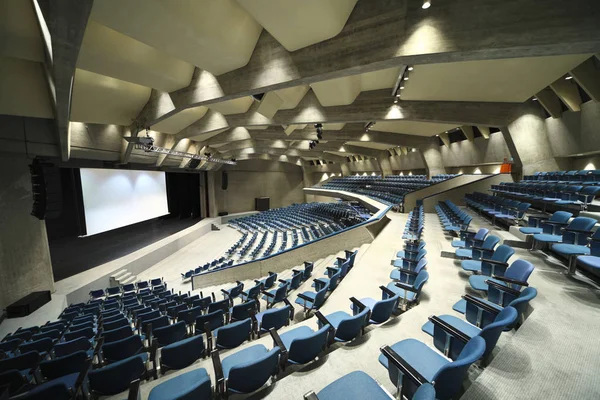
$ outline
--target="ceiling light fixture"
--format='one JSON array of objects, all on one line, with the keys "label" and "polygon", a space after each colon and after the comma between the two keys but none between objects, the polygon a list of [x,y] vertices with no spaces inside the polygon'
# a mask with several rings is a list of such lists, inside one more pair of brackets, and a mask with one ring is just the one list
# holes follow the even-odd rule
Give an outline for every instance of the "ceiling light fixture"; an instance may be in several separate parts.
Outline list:
[{"label": "ceiling light fixture", "polygon": [[404,86],[402,86],[398,89],[403,90],[404,88]]},{"label": "ceiling light fixture", "polygon": [[398,104],[398,100],[396,100],[398,99],[394,100],[394,104]]},{"label": "ceiling light fixture", "polygon": [[538,101],[537,97],[533,97],[532,100],[534,101]]},{"label": "ceiling light fixture", "polygon": [[427,9],[431,7],[431,4],[432,0],[424,0],[423,2],[422,9]]},{"label": "ceiling light fixture", "polygon": [[571,80],[573,77],[570,75],[569,75],[564,79],[567,80]]},{"label": "ceiling light fixture", "polygon": [[404,77],[404,81],[410,80],[409,79],[408,75],[407,77]]},{"label": "ceiling light fixture", "polygon": [[408,71],[413,71],[414,67],[410,66],[409,68],[408,66]]}]

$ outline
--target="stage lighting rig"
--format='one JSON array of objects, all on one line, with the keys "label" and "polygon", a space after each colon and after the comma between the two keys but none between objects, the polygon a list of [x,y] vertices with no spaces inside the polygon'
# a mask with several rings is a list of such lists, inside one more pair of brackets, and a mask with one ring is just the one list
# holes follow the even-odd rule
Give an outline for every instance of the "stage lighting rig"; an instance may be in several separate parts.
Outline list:
[{"label": "stage lighting rig", "polygon": [[323,132],[322,125],[321,123],[317,123],[313,125],[316,129],[317,133],[317,137],[320,141],[323,137]]}]

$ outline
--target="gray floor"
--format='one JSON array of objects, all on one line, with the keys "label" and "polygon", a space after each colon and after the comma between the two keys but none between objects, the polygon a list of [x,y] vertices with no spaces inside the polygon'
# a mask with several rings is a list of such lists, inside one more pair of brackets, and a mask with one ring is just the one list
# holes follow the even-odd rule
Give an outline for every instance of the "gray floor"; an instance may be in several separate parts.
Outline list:
[{"label": "gray floor", "polygon": [[[569,278],[563,275],[564,267],[557,261],[539,252],[518,249],[515,256],[532,261],[537,266],[529,281],[540,293],[533,302],[531,313],[518,332],[507,332],[502,335],[491,362],[485,369],[471,368],[462,399],[535,399],[557,398],[600,399],[600,381],[596,375],[600,368],[599,345],[600,319],[600,292],[583,277]],[[452,305],[469,289],[468,274],[463,273],[458,261],[440,256],[442,250],[451,251],[450,238],[445,237],[435,214],[427,214],[424,238],[427,242],[429,281],[424,288],[420,305],[378,327],[369,327],[365,336],[349,344],[333,346],[320,360],[302,368],[288,368],[283,376],[259,392],[249,396],[234,396],[233,398],[301,399],[303,394],[311,390],[318,391],[334,380],[352,371],[363,370],[376,379],[391,392],[394,388],[387,376],[387,372],[377,361],[380,347],[407,338],[416,338],[431,346],[431,338],[420,330],[429,315],[453,314]],[[389,283],[390,261],[402,243],[401,237],[406,219],[406,215],[389,213],[391,221],[373,243],[361,246],[354,268],[321,308],[324,315],[341,310],[350,311],[349,297],[381,297],[379,286]],[[172,288],[176,285],[176,270],[204,256],[196,245],[189,248],[184,248],[150,272],[161,270],[173,280]],[[155,381],[146,382],[141,387],[142,398],[146,399],[151,389],[167,379],[196,368],[204,368],[213,376],[212,364],[209,359],[204,359],[181,371],[171,372]],[[269,337],[263,337],[221,354],[223,358],[244,348],[258,344],[271,348],[272,342]],[[295,322],[282,332],[304,324],[316,329],[316,318],[304,319],[302,312],[297,308]],[[326,267],[332,264],[340,253],[316,261],[314,276],[321,276]],[[484,226],[493,229],[485,220],[475,216],[472,227]],[[293,302],[296,298],[295,294],[310,289],[309,281],[289,296]],[[517,240],[510,233],[493,231],[506,240]],[[216,292],[233,283],[202,289]],[[279,275],[283,278],[291,277],[291,265],[289,270]],[[186,284],[178,283],[177,290],[189,290]],[[113,398],[125,398],[123,393]]]}]

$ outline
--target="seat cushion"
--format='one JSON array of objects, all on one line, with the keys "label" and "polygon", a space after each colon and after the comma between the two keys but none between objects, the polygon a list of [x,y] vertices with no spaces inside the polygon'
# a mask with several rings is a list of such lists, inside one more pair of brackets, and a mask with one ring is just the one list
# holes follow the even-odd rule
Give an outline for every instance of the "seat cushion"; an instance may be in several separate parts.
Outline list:
[{"label": "seat cushion", "polygon": [[541,234],[543,231],[543,229],[541,228],[527,227],[523,228],[518,229],[521,233],[529,235],[530,234]]},{"label": "seat cushion", "polygon": [[455,255],[460,258],[472,258],[473,256],[473,250],[471,249],[458,249],[457,251],[456,249]]},{"label": "seat cushion", "polygon": [[481,261],[471,260],[465,260],[461,262],[461,267],[466,271],[476,272],[480,272],[482,267],[482,263]]},{"label": "seat cushion", "polygon": [[223,371],[225,378],[228,378],[230,372],[233,367],[244,364],[251,363],[264,356],[268,352],[267,348],[263,345],[257,344],[244,349],[237,352],[227,357],[222,360],[222,365]]},{"label": "seat cushion", "polygon": [[199,368],[177,376],[167,380],[153,388],[149,394],[148,400],[181,400],[204,399],[210,399],[212,395],[210,378],[205,368]]},{"label": "seat cushion", "polygon": [[553,243],[557,243],[562,241],[562,237],[561,235],[541,234],[535,234],[534,237],[535,240],[541,242]]},{"label": "seat cushion", "polygon": [[362,400],[366,399],[373,400],[389,400],[390,397],[373,378],[361,371],[354,371],[334,381],[319,392],[317,396],[321,400]]},{"label": "seat cushion", "polygon": [[281,339],[288,352],[290,348],[292,343],[295,339],[304,338],[314,333],[314,332],[310,327],[306,326],[300,326],[284,333],[280,335]]},{"label": "seat cushion", "polygon": [[349,318],[353,317],[347,313],[343,311],[338,311],[333,313],[326,316],[327,319],[333,327],[337,330],[339,326],[342,321],[348,318]]},{"label": "seat cushion", "polygon": [[[415,339],[405,339],[391,346],[393,350],[424,377],[428,382],[432,381],[438,371],[450,361],[436,351],[425,344]],[[379,357],[380,364],[389,369],[388,360],[382,353]]]},{"label": "seat cushion", "polygon": [[568,256],[577,255],[590,255],[590,248],[585,246],[570,244],[565,244],[561,243],[559,244],[555,244],[552,246],[552,250],[560,254]]},{"label": "seat cushion", "polygon": [[[453,310],[458,312],[462,314],[466,313],[467,302],[463,298],[453,305]],[[500,312],[503,308],[494,303],[487,300],[486,299],[478,298],[479,300],[496,309]]]},{"label": "seat cushion", "polygon": [[400,298],[404,298],[409,302],[414,300],[416,295],[416,293],[410,291],[406,291],[403,289],[395,286],[393,282],[389,284],[388,284],[387,288],[391,290],[395,293],[399,295]]},{"label": "seat cushion", "polygon": [[488,287],[487,283],[485,283],[486,280],[490,280],[506,286],[507,285],[503,282],[484,275],[476,275],[469,277],[469,282],[472,288],[476,290],[484,291],[488,291]]},{"label": "seat cushion", "polygon": [[455,248],[462,248],[466,247],[466,241],[462,240],[455,240],[450,244]]},{"label": "seat cushion", "polygon": [[[464,320],[460,318],[450,315],[442,315],[437,317],[456,328],[467,335],[471,338],[478,335],[482,330]],[[434,331],[434,325],[431,321],[427,321],[422,327],[422,331],[433,337]]]},{"label": "seat cushion", "polygon": [[589,268],[596,269],[600,269],[600,257],[592,256],[582,256],[577,258],[578,262],[582,265]]}]

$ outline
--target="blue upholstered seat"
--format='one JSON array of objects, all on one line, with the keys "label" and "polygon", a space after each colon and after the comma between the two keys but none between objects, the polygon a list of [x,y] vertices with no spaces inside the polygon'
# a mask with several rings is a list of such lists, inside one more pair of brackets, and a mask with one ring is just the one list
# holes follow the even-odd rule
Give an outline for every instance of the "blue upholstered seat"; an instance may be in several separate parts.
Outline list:
[{"label": "blue upholstered seat", "polygon": [[472,238],[468,239],[463,235],[462,240],[453,240],[451,244],[453,248],[469,248],[476,244],[477,246],[481,245],[487,236],[489,232],[489,230],[485,228],[480,228],[475,234]]},{"label": "blue upholstered seat", "polygon": [[[502,264],[506,264],[515,251],[513,248],[507,245],[500,245],[494,252],[490,259],[492,261],[498,262],[499,264],[474,260],[464,260],[460,263],[463,270],[478,273],[483,273],[486,275],[495,275],[496,267],[503,267]],[[503,274],[507,266],[507,264],[502,270]]]},{"label": "blue upholstered seat", "polygon": [[600,257],[596,256],[582,256],[577,258],[578,263],[579,263],[584,266],[591,269],[600,269]]},{"label": "blue upholstered seat", "polygon": [[[376,299],[370,298],[365,298],[358,300],[364,305],[371,310],[370,320],[368,322],[371,324],[381,324],[387,321],[391,316],[394,310],[398,307],[399,295],[390,296],[384,291],[382,294],[382,300],[377,301]],[[356,306],[352,304],[351,308],[355,311]]]},{"label": "blue upholstered seat", "polygon": [[214,331],[214,335],[216,338],[216,346],[221,349],[234,348],[240,345],[251,337],[252,323],[250,318],[244,320],[232,323],[219,328]]},{"label": "blue upholstered seat", "polygon": [[203,338],[200,334],[171,344],[166,346],[161,349],[161,358],[160,362],[161,366],[161,372],[164,373],[166,369],[181,369],[190,365],[205,355],[205,346]]},{"label": "blue upholstered seat", "polygon": [[176,342],[186,337],[187,331],[186,323],[182,321],[177,322],[177,323],[153,330],[153,335],[157,342],[159,347],[165,346]]},{"label": "blue upholstered seat", "polygon": [[415,279],[415,278],[422,269],[425,268],[428,262],[426,258],[422,258],[416,265],[409,269],[402,269],[404,268],[397,269],[393,269],[390,274],[390,279],[401,282],[406,283],[413,284]]},{"label": "blue upholstered seat", "polygon": [[493,235],[489,235],[484,241],[482,245],[480,250],[476,248],[464,249],[457,249],[455,253],[457,258],[472,259],[478,259],[482,258],[490,257],[492,253],[495,246],[500,242],[500,238]]},{"label": "blue upholstered seat", "polygon": [[[478,336],[482,337],[486,343],[486,349],[482,356],[484,358],[491,354],[503,330],[508,326],[514,324],[518,316],[517,310],[510,306],[505,308],[499,313],[496,316],[493,323],[487,325],[483,328],[479,328],[462,319],[452,315],[442,315],[438,317],[445,322],[465,334],[470,338]],[[434,338],[434,342],[437,348],[442,352],[446,342],[447,335],[442,329],[437,329],[430,320],[422,326],[422,330]],[[450,358],[454,359],[459,355],[463,346],[454,346],[450,354]]]},{"label": "blue upholstered seat", "polygon": [[212,390],[210,377],[205,368],[199,368],[193,370],[169,379],[154,387],[149,393],[148,400],[208,400],[212,399]]},{"label": "blue upholstered seat", "polygon": [[228,391],[235,393],[250,393],[259,389],[268,381],[270,377],[276,374],[280,351],[279,347],[275,347],[269,351],[265,346],[258,344],[239,351],[227,357],[222,360],[222,365],[224,376],[227,380]]},{"label": "blue upholstered seat", "polygon": [[[480,359],[485,350],[485,341],[480,337],[473,337],[465,346],[460,354],[455,361],[451,361],[425,344],[415,339],[406,339],[389,347],[394,351],[422,376],[429,382],[435,382],[434,386],[438,399],[449,399],[456,395],[462,385],[465,376],[470,365]],[[398,383],[399,379],[399,372],[396,367],[389,365],[389,360],[383,355],[379,355],[379,362],[387,369],[391,380],[394,385]]]},{"label": "blue upholstered seat", "polygon": [[71,400],[72,398],[69,388],[64,381],[59,379],[47,382],[36,386],[26,393],[18,397],[19,400],[45,400],[49,399],[56,400]]},{"label": "blue upholstered seat", "polygon": [[102,346],[102,354],[105,362],[110,363],[128,358],[138,354],[142,354],[145,362],[147,359],[147,355],[140,335],[134,335]]},{"label": "blue upholstered seat", "polygon": [[287,305],[280,308],[273,308],[257,314],[256,317],[259,327],[259,335],[268,331],[273,328],[277,330],[286,325],[287,325],[292,317],[291,314],[291,307]]},{"label": "blue upholstered seat", "polygon": [[[532,272],[533,272],[534,266],[528,261],[519,259],[513,262],[508,268],[504,274],[504,277],[511,279],[517,280],[525,283]],[[483,275],[474,275],[469,278],[469,283],[473,289],[483,291],[488,291],[488,285],[485,281],[490,280],[502,285],[509,286],[506,282]],[[520,286],[510,285],[519,291]]]},{"label": "blue upholstered seat", "polygon": [[141,378],[146,375],[146,369],[144,363],[144,359],[142,355],[135,355],[135,356],[122,360],[101,368],[89,371],[88,375],[91,391],[97,395],[112,395],[120,393],[127,390],[131,381]]},{"label": "blue upholstered seat", "polygon": [[[359,312],[354,315],[350,315],[343,311],[339,311],[329,314],[325,317],[330,324],[335,329],[334,340],[340,342],[351,341],[360,335],[361,331],[367,323],[366,318],[370,310],[366,307],[363,311]],[[319,320],[319,328],[323,327],[323,325]]]},{"label": "blue upholstered seat", "polygon": [[305,364],[315,359],[325,348],[327,344],[328,334],[330,326],[326,325],[314,332],[309,326],[300,326],[284,333],[280,336],[283,343],[288,352],[288,362],[291,364]]}]

